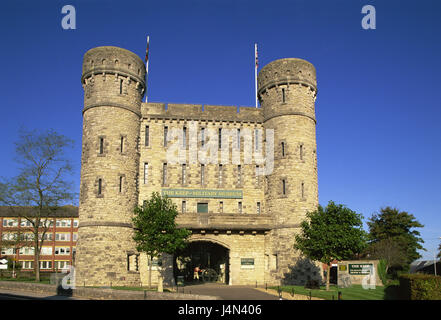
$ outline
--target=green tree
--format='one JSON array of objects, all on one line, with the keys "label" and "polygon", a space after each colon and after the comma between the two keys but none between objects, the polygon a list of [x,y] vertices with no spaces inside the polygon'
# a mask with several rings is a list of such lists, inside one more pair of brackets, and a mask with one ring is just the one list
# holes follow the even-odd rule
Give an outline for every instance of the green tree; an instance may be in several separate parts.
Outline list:
[{"label": "green tree", "polygon": [[366,245],[367,236],[365,232],[362,228],[362,216],[340,204],[338,205],[331,200],[325,209],[320,205],[316,211],[306,213],[307,219],[301,223],[301,233],[295,236],[295,243],[294,248],[299,250],[308,258],[327,264],[328,268],[326,283],[326,290],[329,290],[330,270],[331,263],[334,259],[338,260],[351,259],[357,254],[362,252]]},{"label": "green tree", "polygon": [[152,192],[152,197],[141,206],[136,207],[134,213],[133,221],[135,233],[133,238],[137,245],[136,247],[139,252],[144,252],[148,255],[149,261],[149,287],[151,287],[151,263],[153,258],[159,258],[163,253],[172,254],[184,248],[187,244],[187,239],[192,233],[184,228],[178,228],[175,219],[178,214],[176,206],[167,196],[163,197],[156,192]]},{"label": "green tree", "polygon": [[[31,242],[34,249],[34,268],[36,281],[40,282],[40,255],[46,234],[51,227],[50,223],[59,206],[75,199],[75,194],[72,190],[73,183],[66,180],[66,176],[73,172],[69,159],[65,158],[66,148],[73,146],[73,141],[51,130],[41,132],[33,131],[21,131],[19,140],[15,144],[16,161],[20,166],[18,175],[10,179],[2,179],[0,186],[0,204],[8,206],[22,221],[27,220],[30,224],[29,230],[32,234],[31,239],[23,239],[24,241]],[[20,234],[17,239],[22,239]]]},{"label": "green tree", "polygon": [[[383,241],[392,241],[397,244],[400,248],[404,249],[404,259],[399,265],[389,268],[394,272],[400,270],[407,271],[411,263],[421,257],[417,250],[425,250],[421,244],[424,242],[419,233],[415,228],[421,228],[424,226],[418,222],[413,215],[404,211],[400,211],[396,208],[392,208],[388,206],[380,209],[380,213],[374,214],[372,216],[367,223],[369,230],[369,238],[370,246],[376,246]],[[382,257],[386,259],[388,257]]]},{"label": "green tree", "polygon": [[371,243],[368,247],[366,251],[370,258],[377,259],[385,261],[385,268],[386,274],[390,268],[396,268],[406,263],[406,248],[402,247],[398,240],[390,238],[382,239],[376,242]]},{"label": "green tree", "polygon": [[440,258],[441,260],[441,243],[438,248],[439,252],[437,256],[437,258]]}]

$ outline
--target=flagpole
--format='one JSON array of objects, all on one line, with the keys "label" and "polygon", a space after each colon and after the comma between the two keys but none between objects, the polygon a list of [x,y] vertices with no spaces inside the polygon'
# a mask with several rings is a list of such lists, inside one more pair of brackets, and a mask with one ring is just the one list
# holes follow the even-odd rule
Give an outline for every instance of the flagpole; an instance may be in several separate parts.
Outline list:
[{"label": "flagpole", "polygon": [[257,53],[258,55],[257,48],[257,43],[255,43],[255,107],[258,108],[258,104],[257,87],[257,74],[258,64],[258,60]]},{"label": "flagpole", "polygon": [[148,86],[148,76],[149,58],[148,59],[149,51],[149,36],[147,36],[147,41],[146,58],[145,56],[146,64],[146,92],[145,101],[147,104],[148,100],[148,90],[147,92]]}]

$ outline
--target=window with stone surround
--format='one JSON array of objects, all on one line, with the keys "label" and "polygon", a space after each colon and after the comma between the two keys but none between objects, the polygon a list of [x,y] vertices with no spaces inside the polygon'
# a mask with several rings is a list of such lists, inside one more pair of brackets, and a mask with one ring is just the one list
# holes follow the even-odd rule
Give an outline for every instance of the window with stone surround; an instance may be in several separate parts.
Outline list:
[{"label": "window with stone surround", "polygon": [[305,197],[304,183],[303,181],[301,184],[301,197],[303,201]]},{"label": "window with stone surround", "polygon": [[281,151],[282,157],[285,157],[285,146],[286,148],[285,143],[283,140],[281,143]]},{"label": "window with stone surround", "polygon": [[218,184],[221,185],[223,184],[223,165],[221,164],[219,164],[219,171],[218,180]]},{"label": "window with stone surround", "polygon": [[119,193],[122,193],[123,189],[123,182],[124,178],[125,177],[121,176],[119,178]]},{"label": "window with stone surround", "polygon": [[187,144],[187,128],[185,127],[183,127],[182,138],[182,147],[185,148],[186,148]]},{"label": "window with stone surround", "polygon": [[148,171],[149,165],[148,163],[144,163],[144,184],[146,185],[148,182]]},{"label": "window with stone surround", "polygon": [[220,201],[219,204],[219,213],[223,213],[223,201]]},{"label": "window with stone surround", "polygon": [[300,160],[303,160],[303,144],[300,144],[299,147],[299,154]]},{"label": "window with stone surround", "polygon": [[167,163],[163,163],[162,178],[162,185],[166,185],[167,183]]},{"label": "window with stone surround", "polygon": [[124,138],[122,135],[120,138],[120,153],[123,153],[124,151]]},{"label": "window with stone surround", "polygon": [[103,154],[104,152],[104,137],[100,137],[99,140],[99,154]]},{"label": "window with stone surround", "polygon": [[186,213],[186,201],[182,201],[182,206],[181,211],[182,213]]},{"label": "window with stone surround", "polygon": [[284,100],[286,100],[285,93],[285,88],[282,88],[282,103],[283,103],[287,102]]},{"label": "window with stone surround", "polygon": [[100,177],[98,180],[98,196],[102,195],[102,180]]},{"label": "window with stone surround", "polygon": [[183,186],[184,185],[188,182],[185,182],[188,180],[186,179],[187,171],[186,173],[187,169],[186,164],[182,164],[182,178],[181,182]]},{"label": "window with stone surround", "polygon": [[204,147],[205,143],[205,128],[201,128],[201,146]]},{"label": "window with stone surround", "polygon": [[218,146],[220,150],[222,146],[222,128],[219,128],[218,131]]},{"label": "window with stone surround", "polygon": [[282,179],[282,195],[286,195],[286,180],[284,179]]},{"label": "window with stone surround", "polygon": [[237,184],[240,185],[242,184],[242,169],[241,165],[238,165],[237,168]]},{"label": "window with stone surround", "polygon": [[201,184],[202,186],[205,185],[205,165],[203,164],[201,164],[200,168],[201,172],[200,170]]},{"label": "window with stone surround", "polygon": [[243,213],[242,208],[243,210],[242,206],[242,202],[240,200],[238,203],[238,210],[239,214],[242,214]]},{"label": "window with stone surround", "polygon": [[261,212],[261,203],[259,202],[258,201],[256,207],[257,205],[257,214],[260,214]]},{"label": "window with stone surround", "polygon": [[164,131],[163,142],[163,146],[166,147],[167,147],[167,143],[168,127],[166,126],[164,126]]},{"label": "window with stone surround", "polygon": [[150,146],[149,141],[150,136],[149,133],[150,133],[149,130],[149,126],[145,126],[145,145],[146,147]]}]

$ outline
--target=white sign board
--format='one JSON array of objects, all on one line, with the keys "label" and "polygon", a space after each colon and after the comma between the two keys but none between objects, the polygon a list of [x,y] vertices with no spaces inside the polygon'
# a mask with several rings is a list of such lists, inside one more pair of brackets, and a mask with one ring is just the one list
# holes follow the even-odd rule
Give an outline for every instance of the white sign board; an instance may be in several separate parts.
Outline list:
[{"label": "white sign board", "polygon": [[5,259],[1,259],[0,262],[0,264],[7,264],[7,261],[9,260]]},{"label": "white sign board", "polygon": [[6,264],[0,264],[0,269],[6,269],[4,270],[8,269],[8,265]]}]

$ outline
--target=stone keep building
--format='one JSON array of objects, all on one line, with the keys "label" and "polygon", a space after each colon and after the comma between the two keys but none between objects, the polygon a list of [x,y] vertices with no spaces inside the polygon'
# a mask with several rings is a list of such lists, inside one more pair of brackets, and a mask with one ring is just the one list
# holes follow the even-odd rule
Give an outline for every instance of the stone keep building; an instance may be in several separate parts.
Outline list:
[{"label": "stone keep building", "polygon": [[[294,237],[307,211],[315,210],[318,205],[315,103],[317,91],[315,67],[305,60],[292,58],[276,60],[262,68],[258,76],[258,96],[261,108],[226,106],[153,103],[142,103],[146,88],[144,63],[136,54],[118,47],[97,47],[86,52],[83,62],[82,83],[84,90],[82,161],[79,213],[80,224],[75,265],[77,285],[136,285],[147,283],[147,256],[136,252],[131,221],[134,207],[141,204],[155,191],[169,196],[178,207],[178,225],[190,229],[191,269],[197,264],[215,269],[223,274],[222,281],[231,284],[292,283],[312,274],[296,268],[299,256],[293,249]],[[252,132],[252,148],[265,150],[266,159],[270,158],[269,140],[273,141],[273,168],[270,174],[260,175],[255,173],[265,165],[232,161],[233,148],[240,151],[240,160],[250,153],[243,132]],[[209,142],[219,150],[217,163],[202,163],[191,158],[190,151],[192,147],[202,148]],[[180,131],[179,149],[185,156],[185,162],[171,163],[166,155],[172,143],[169,136],[175,128]],[[173,282],[174,258],[169,256],[161,262],[166,282]],[[228,161],[220,161],[222,144],[228,144]],[[156,274],[160,267],[153,265]],[[231,136],[231,146],[227,135],[227,131]]]}]

